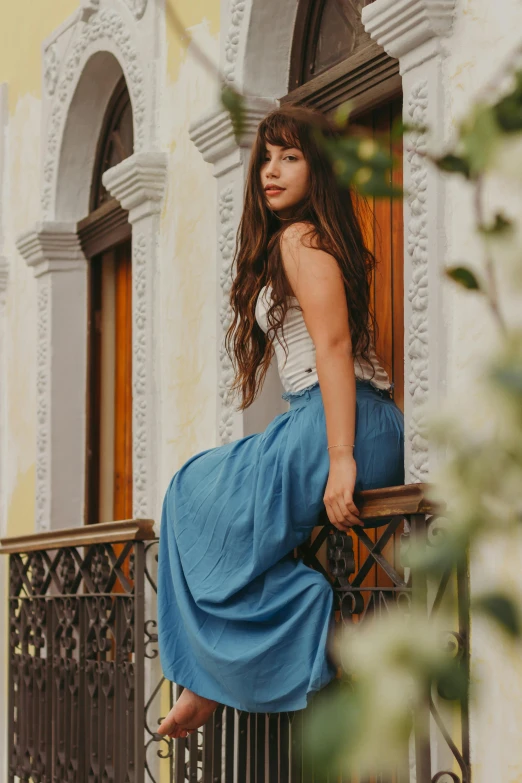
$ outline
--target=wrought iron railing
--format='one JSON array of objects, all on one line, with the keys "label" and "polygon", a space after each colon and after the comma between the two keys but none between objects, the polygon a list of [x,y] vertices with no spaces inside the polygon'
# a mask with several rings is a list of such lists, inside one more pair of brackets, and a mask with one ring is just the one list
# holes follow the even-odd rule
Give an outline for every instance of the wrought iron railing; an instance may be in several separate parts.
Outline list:
[{"label": "wrought iron railing", "polygon": [[[0,551],[10,558],[9,623],[8,780],[38,783],[179,783],[314,783],[323,779],[303,764],[301,742],[304,714],[248,714],[221,706],[204,728],[185,739],[159,738],[155,731],[177,695],[176,687],[164,680],[159,665],[156,622],[156,573],[158,544],[151,520],[134,520],[1,540]],[[298,555],[333,582],[339,622],[362,622],[366,615],[386,612],[392,603],[408,608],[413,600],[435,614],[444,601],[454,603],[455,627],[448,629],[455,653],[467,673],[469,665],[468,618],[468,576],[464,565],[440,575],[437,585],[429,585],[404,566],[411,532],[434,544],[441,520],[435,508],[427,502],[422,484],[361,493],[358,503],[365,526],[343,535],[323,523]],[[416,731],[400,772],[389,782],[378,776],[378,783],[470,783],[467,703],[455,703],[449,712],[438,696],[426,695],[426,709],[416,716]]]}]

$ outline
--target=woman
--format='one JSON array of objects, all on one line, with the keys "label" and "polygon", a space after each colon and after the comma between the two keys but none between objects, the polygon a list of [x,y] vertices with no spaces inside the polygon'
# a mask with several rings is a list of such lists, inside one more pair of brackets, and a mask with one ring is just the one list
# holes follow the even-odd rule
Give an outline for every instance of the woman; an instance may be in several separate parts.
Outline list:
[{"label": "woman", "polygon": [[339,189],[326,156],[316,141],[315,126],[329,136],[336,132],[323,115],[306,108],[287,105],[270,113],[260,124],[252,153],[235,256],[235,277],[231,291],[233,318],[225,342],[237,369],[233,389],[241,393],[241,410],[249,406],[260,390],[274,350],[289,411],[275,417],[265,431],[194,455],[173,477],[164,499],[159,552],[158,592],[160,656],[165,676],[186,688],[157,731],[172,737],[183,737],[205,723],[219,703],[253,712],[282,712],[305,708],[309,695],[325,686],[336,674],[327,650],[332,627],[332,588],[324,577],[293,558],[293,550],[307,539],[325,506],[331,524],[344,531],[359,523],[354,491],[403,483],[403,417],[389,395],[389,378],[378,362],[373,347],[370,283],[374,259],[366,248],[349,193]]}]

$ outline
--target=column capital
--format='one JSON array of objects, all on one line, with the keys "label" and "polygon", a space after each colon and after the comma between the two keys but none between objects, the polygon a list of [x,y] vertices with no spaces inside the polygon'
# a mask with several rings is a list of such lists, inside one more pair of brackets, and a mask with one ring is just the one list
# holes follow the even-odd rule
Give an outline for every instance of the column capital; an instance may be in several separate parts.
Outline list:
[{"label": "column capital", "polygon": [[[449,34],[452,27],[456,0],[392,0],[376,0],[362,9],[362,22],[369,35],[391,56],[400,60],[400,69],[402,73],[441,52],[441,39]],[[415,58],[411,54],[422,48],[422,56]]]},{"label": "column capital", "polygon": [[216,107],[210,112],[204,115],[190,126],[189,133],[191,139],[202,155],[205,161],[214,164],[216,177],[241,162],[238,156],[234,162],[234,155],[242,148],[248,149],[252,146],[259,124],[269,111],[278,105],[277,100],[251,97],[246,99],[245,112],[245,130],[238,145],[233,129],[229,113],[221,107]]},{"label": "column capital", "polygon": [[16,247],[25,260],[28,266],[32,267],[36,278],[50,272],[63,272],[84,268],[86,261],[77,233],[75,223],[53,222],[38,222],[34,227],[20,235],[16,241]]},{"label": "column capital", "polygon": [[167,155],[163,152],[144,152],[135,153],[104,173],[102,177],[103,184],[110,194],[118,200],[123,208],[129,211],[129,222],[134,223],[141,218],[160,213],[165,186],[167,167]]}]

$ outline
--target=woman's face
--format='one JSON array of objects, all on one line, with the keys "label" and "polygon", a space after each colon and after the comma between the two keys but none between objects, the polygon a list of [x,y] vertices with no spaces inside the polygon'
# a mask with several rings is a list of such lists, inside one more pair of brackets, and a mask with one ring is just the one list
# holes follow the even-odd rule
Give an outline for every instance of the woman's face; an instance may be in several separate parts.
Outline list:
[{"label": "woman's face", "polygon": [[260,168],[261,186],[265,194],[268,206],[279,216],[284,218],[292,216],[293,208],[308,196],[309,189],[309,166],[302,152],[297,148],[287,148],[266,143],[266,157]]}]

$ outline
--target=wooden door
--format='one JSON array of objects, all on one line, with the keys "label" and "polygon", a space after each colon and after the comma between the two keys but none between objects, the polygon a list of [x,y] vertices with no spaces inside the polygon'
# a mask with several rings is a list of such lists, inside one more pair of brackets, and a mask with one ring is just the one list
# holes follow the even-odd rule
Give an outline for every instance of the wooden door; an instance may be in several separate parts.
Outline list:
[{"label": "wooden door", "polygon": [[[376,256],[376,266],[372,284],[372,305],[377,327],[376,351],[394,386],[393,395],[399,407],[404,410],[404,308],[403,239],[403,199],[372,198],[368,200],[368,209],[361,209],[366,243]],[[398,98],[357,118],[356,123],[366,129],[368,135],[380,141],[391,152],[395,152],[396,162],[389,176],[389,182],[402,187],[402,141],[393,142],[391,133],[393,124],[402,114],[402,99]]]},{"label": "wooden door", "polygon": [[89,430],[88,467],[87,517],[88,523],[132,518],[132,281],[131,242],[127,241],[92,258],[90,268]]}]

